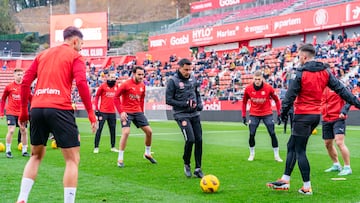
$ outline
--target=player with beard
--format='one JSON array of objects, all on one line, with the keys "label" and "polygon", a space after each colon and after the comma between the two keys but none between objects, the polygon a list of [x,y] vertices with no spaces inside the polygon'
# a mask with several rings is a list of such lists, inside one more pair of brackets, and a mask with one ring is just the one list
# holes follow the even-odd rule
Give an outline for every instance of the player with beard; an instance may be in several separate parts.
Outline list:
[{"label": "player with beard", "polygon": [[[116,134],[116,114],[114,104],[114,99],[115,93],[117,89],[116,82],[116,77],[115,73],[109,73],[107,79],[106,83],[103,83],[98,89],[95,96],[95,113],[97,117],[99,122],[99,126],[95,136],[94,143],[94,149],[93,153],[99,153],[99,144],[103,127],[106,120],[109,128],[110,136],[110,141],[111,147],[110,151],[117,152],[119,151],[115,148]],[[100,109],[99,106],[99,98],[100,100]]]},{"label": "player with beard", "polygon": [[200,112],[203,108],[202,99],[201,101],[199,86],[196,79],[192,73],[191,60],[184,58],[178,62],[179,67],[175,75],[169,79],[166,89],[166,104],[173,106],[173,115],[175,120],[180,128],[185,140],[184,151],[183,156],[185,177],[192,177],[190,164],[191,160],[192,149],[194,145],[195,166],[194,177],[201,178],[204,176],[201,168],[202,160],[202,129],[200,117]]},{"label": "player with beard", "polygon": [[122,128],[122,135],[120,141],[119,153],[118,158],[117,164],[120,168],[124,167],[124,151],[126,147],[127,140],[129,136],[130,132],[130,125],[132,121],[137,128],[141,128],[145,134],[145,149],[144,158],[148,159],[151,163],[156,164],[156,160],[152,157],[151,152],[152,134],[152,130],[149,124],[147,119],[144,114],[145,85],[143,81],[144,76],[145,72],[144,68],[139,66],[135,66],[132,71],[132,77],[120,85],[118,89],[115,94],[114,101],[115,106],[117,110],[120,115]]},{"label": "player with beard", "polygon": [[[279,162],[283,162],[279,155],[279,151],[278,142],[275,132],[273,113],[271,106],[271,99],[275,101],[277,111],[278,119],[278,125],[281,122],[280,117],[280,101],[273,88],[273,87],[268,84],[264,81],[263,76],[261,71],[255,71],[253,78],[254,82],[246,87],[244,91],[242,110],[243,123],[246,125],[249,124],[249,140],[250,155],[247,161],[253,161],[255,156],[255,134],[261,120],[263,121],[271,138],[274,155],[275,160]],[[250,100],[249,123],[247,123],[246,114],[246,107],[249,100]]]},{"label": "player with beard", "polygon": [[297,161],[302,178],[303,186],[297,191],[300,193],[306,195],[312,195],[313,193],[311,186],[310,175],[310,166],[306,152],[308,141],[312,132],[320,122],[321,106],[321,102],[325,88],[328,87],[337,93],[344,100],[357,108],[360,108],[360,102],[331,72],[323,63],[315,60],[315,47],[311,44],[306,44],[299,48],[298,56],[301,67],[297,69],[296,76],[292,84],[289,88],[282,103],[281,120],[287,120],[289,111],[294,105],[294,116],[292,132],[287,144],[287,155],[285,169],[281,178],[276,181],[267,183],[267,186],[275,190],[289,190],[291,175],[295,166]]}]

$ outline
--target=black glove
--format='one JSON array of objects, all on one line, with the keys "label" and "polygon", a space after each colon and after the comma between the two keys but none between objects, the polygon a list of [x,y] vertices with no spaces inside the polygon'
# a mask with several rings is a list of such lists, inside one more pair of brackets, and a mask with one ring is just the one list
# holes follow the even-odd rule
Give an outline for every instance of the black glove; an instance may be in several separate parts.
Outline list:
[{"label": "black glove", "polygon": [[280,116],[282,121],[284,122],[288,121],[288,116],[287,112],[286,114],[282,112],[281,111],[281,115]]},{"label": "black glove", "polygon": [[277,124],[280,125],[281,123],[281,117],[279,115],[277,119]]},{"label": "black glove", "polygon": [[189,99],[187,103],[190,108],[195,109],[197,106],[197,104],[195,100],[191,99],[190,100]]},{"label": "black glove", "polygon": [[246,117],[243,117],[243,123],[246,127],[248,125]]},{"label": "black glove", "polygon": [[201,103],[197,105],[196,110],[198,111],[202,111],[203,109],[203,105]]}]

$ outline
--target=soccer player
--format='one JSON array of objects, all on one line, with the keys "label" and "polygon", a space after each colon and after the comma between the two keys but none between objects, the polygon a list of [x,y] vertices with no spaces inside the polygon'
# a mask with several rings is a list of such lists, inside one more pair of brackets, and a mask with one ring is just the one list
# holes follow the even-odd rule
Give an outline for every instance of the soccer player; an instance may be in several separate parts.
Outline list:
[{"label": "soccer player", "polygon": [[[14,68],[14,81],[7,85],[4,90],[1,100],[0,105],[0,118],[2,119],[4,116],[4,109],[6,109],[6,116],[8,127],[8,131],[6,137],[6,154],[5,154],[7,158],[13,158],[11,150],[11,144],[14,132],[17,126],[19,128],[18,121],[18,117],[20,113],[20,98],[21,84],[23,77],[23,70],[20,68]],[[27,131],[26,127],[19,129],[21,136],[20,140],[22,144],[22,156],[26,157],[30,156],[27,150]],[[29,95],[28,99],[30,102],[31,96]],[[6,104],[6,108],[4,108],[5,106]],[[6,103],[7,100],[7,105]]]},{"label": "soccer player", "polygon": [[[120,85],[115,94],[114,101],[117,110],[120,115],[122,128],[122,135],[120,141],[120,143],[117,166],[121,168],[124,167],[124,151],[126,147],[127,140],[130,133],[130,125],[132,121],[137,128],[141,128],[145,134],[145,149],[144,158],[148,159],[151,163],[156,164],[156,160],[152,157],[151,152],[152,134],[152,130],[144,113],[145,85],[143,81],[145,70],[139,66],[135,66],[132,71],[132,77]],[[121,101],[119,100],[121,95]]]},{"label": "soccer player", "polygon": [[[114,99],[115,93],[117,89],[116,82],[116,77],[115,73],[109,73],[107,77],[107,81],[101,85],[98,89],[96,93],[95,100],[95,112],[98,118],[99,123],[99,127],[97,131],[95,136],[94,143],[95,147],[93,153],[99,153],[99,144],[103,127],[106,121],[107,121],[110,133],[110,137],[111,151],[116,152],[119,151],[115,148],[115,144],[116,136],[115,137],[116,129],[116,114],[114,104]],[[100,100],[100,110],[99,107],[99,98]]]},{"label": "soccer player", "polygon": [[190,60],[183,58],[178,63],[179,67],[175,75],[171,77],[168,81],[166,89],[166,104],[173,106],[173,115],[175,120],[180,128],[185,140],[184,153],[183,152],[184,170],[185,176],[192,177],[190,163],[193,145],[195,144],[194,154],[195,158],[195,165],[194,176],[200,178],[204,176],[201,168],[202,156],[202,130],[200,118],[200,111],[202,110],[203,106],[199,91],[199,85],[192,72],[192,64]]},{"label": "soccer player", "polygon": [[[322,131],[323,135],[322,136],[324,140],[326,148],[330,157],[334,164],[328,169],[324,172],[334,172],[339,171],[338,176],[343,176],[353,174],[350,165],[350,153],[345,143],[345,131],[346,125],[345,121],[347,116],[346,116],[350,108],[350,105],[346,103],[342,98],[329,88],[325,88],[323,94],[321,106],[322,106]],[[340,151],[344,162],[344,168],[342,168],[339,162],[338,155],[337,151],[334,145],[334,140]]]},{"label": "soccer player", "polygon": [[72,82],[74,78],[81,98],[87,111],[93,133],[96,131],[97,125],[96,117],[92,108],[91,99],[85,73],[86,68],[82,56],[78,53],[81,49],[83,42],[83,36],[80,30],[76,27],[70,26],[63,30],[64,43],[62,45],[48,49],[38,54],[29,68],[25,73],[21,87],[21,109],[19,119],[20,128],[24,128],[28,120],[28,104],[27,99],[30,94],[30,85],[37,77],[37,82],[31,104],[31,115],[30,130],[31,150],[32,154],[24,169],[18,202],[27,202],[28,196],[30,192],[38,173],[39,168],[45,154],[49,133],[53,133],[57,146],[60,147],[65,161],[65,167],[63,179],[64,191],[64,203],[74,203],[78,178],[78,167],[80,159],[79,148],[80,150],[80,138],[71,103],[71,96]]},{"label": "soccer player", "polygon": [[[271,106],[271,99],[275,101],[277,110],[278,118],[278,124],[280,124],[280,101],[273,88],[273,87],[268,84],[264,81],[263,76],[261,71],[255,71],[253,78],[254,82],[246,87],[244,91],[242,110],[243,123],[246,125],[249,124],[249,143],[250,155],[247,161],[253,161],[255,156],[255,134],[261,120],[263,121],[271,138],[275,161],[282,162],[284,161],[280,158],[279,152],[278,141],[275,132],[274,128],[274,123],[273,114]],[[247,123],[246,112],[246,107],[249,100],[250,102],[249,123]]]},{"label": "soccer player", "polygon": [[315,61],[315,49],[313,45],[309,44],[304,44],[299,50],[298,56],[301,67],[297,70],[295,79],[287,92],[282,104],[281,120],[287,120],[288,112],[294,104],[294,113],[293,128],[287,146],[287,155],[285,169],[284,173],[280,179],[273,182],[267,183],[267,186],[276,190],[288,190],[290,186],[290,177],[297,160],[303,182],[303,187],[298,190],[299,193],[307,195],[313,195],[310,179],[310,166],[306,154],[306,149],[309,137],[320,121],[321,103],[323,92],[327,85],[338,94],[347,102],[360,108],[360,101],[339,81],[323,63]]}]

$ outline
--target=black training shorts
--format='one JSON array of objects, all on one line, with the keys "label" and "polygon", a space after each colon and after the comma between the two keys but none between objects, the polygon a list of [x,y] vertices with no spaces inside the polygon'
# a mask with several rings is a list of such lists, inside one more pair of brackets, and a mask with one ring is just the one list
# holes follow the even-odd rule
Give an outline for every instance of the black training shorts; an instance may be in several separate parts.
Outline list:
[{"label": "black training shorts", "polygon": [[73,110],[63,110],[51,108],[34,108],[31,110],[30,133],[30,139],[32,145],[42,145],[46,146],[50,132],[53,134],[56,141],[58,147],[64,148],[68,148],[80,146],[79,136],[78,128],[76,124],[74,115]]}]

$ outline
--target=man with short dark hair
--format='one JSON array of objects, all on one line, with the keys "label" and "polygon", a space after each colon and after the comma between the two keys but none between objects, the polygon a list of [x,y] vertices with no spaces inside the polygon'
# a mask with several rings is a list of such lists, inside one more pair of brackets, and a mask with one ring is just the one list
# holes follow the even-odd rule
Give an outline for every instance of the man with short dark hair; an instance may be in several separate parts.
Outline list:
[{"label": "man with short dark hair", "polygon": [[200,95],[199,85],[192,72],[192,62],[185,58],[178,62],[179,67],[174,76],[169,79],[166,89],[166,104],[173,106],[173,112],[174,118],[180,128],[185,140],[184,153],[183,155],[185,176],[192,177],[190,163],[193,145],[195,144],[195,148],[194,152],[195,158],[195,164],[194,177],[203,178],[203,173],[201,169],[202,153],[202,130],[200,118],[200,112],[203,107],[202,101]]},{"label": "man with short dark hair", "polygon": [[267,186],[276,190],[288,190],[290,186],[290,177],[295,165],[296,161],[298,161],[298,165],[300,170],[303,182],[303,187],[298,190],[299,193],[307,195],[313,195],[310,179],[310,165],[306,153],[306,149],[309,137],[318,124],[320,120],[321,102],[324,89],[328,87],[333,90],[343,98],[347,102],[360,108],[360,102],[345,86],[341,84],[326,66],[321,62],[314,61],[315,53],[315,49],[313,45],[309,44],[304,44],[299,50],[298,56],[301,67],[297,69],[296,76],[291,86],[290,86],[282,103],[282,109],[281,116],[282,120],[288,120],[288,112],[294,104],[294,118],[292,131],[287,146],[287,152],[286,165],[284,173],[280,179],[276,181],[267,183]]},{"label": "man with short dark hair", "polygon": [[144,102],[146,89],[143,80],[145,72],[144,68],[139,66],[135,66],[132,71],[133,76],[129,79],[120,85],[118,89],[115,94],[114,101],[115,106],[117,110],[120,115],[122,128],[122,135],[120,141],[119,152],[117,164],[120,168],[124,167],[124,151],[126,147],[127,140],[130,133],[130,127],[132,121],[137,128],[141,128],[145,134],[145,149],[144,158],[148,159],[152,164],[156,164],[158,162],[151,155],[152,134],[152,130],[149,125],[148,121],[144,114]]},{"label": "man with short dark hair", "polygon": [[37,176],[40,165],[45,155],[47,141],[50,133],[54,135],[57,146],[60,147],[66,164],[63,177],[64,193],[64,203],[74,203],[78,178],[78,167],[80,159],[80,138],[72,107],[71,97],[72,83],[75,79],[79,93],[87,111],[90,122],[91,122],[92,132],[96,132],[97,124],[96,118],[92,107],[90,94],[86,78],[86,68],[82,56],[78,53],[81,49],[83,43],[82,34],[78,28],[70,26],[63,31],[64,41],[62,45],[48,49],[42,52],[36,57],[24,76],[21,88],[21,109],[19,119],[19,126],[24,129],[29,118],[28,113],[28,101],[27,99],[30,94],[30,87],[32,82],[37,78],[37,83],[31,103],[30,137],[32,146],[31,149],[32,154],[25,167],[18,198],[18,202],[27,202],[28,196]]}]

